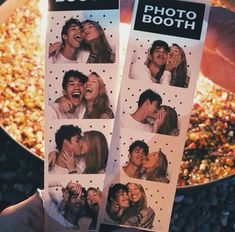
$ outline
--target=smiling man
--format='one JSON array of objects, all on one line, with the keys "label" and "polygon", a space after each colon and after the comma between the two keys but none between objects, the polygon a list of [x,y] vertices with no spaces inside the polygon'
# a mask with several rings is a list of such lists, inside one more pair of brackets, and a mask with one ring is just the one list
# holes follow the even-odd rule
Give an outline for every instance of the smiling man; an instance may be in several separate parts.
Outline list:
[{"label": "smiling man", "polygon": [[148,49],[148,53],[147,58],[145,62],[139,61],[139,60],[132,64],[130,68],[129,78],[132,79],[143,81],[143,83],[147,82],[148,83],[163,83],[163,80],[170,80],[171,76],[171,73],[179,62],[179,55],[171,53],[171,57],[170,54],[170,50],[169,46],[165,41],[159,40],[155,40],[152,44],[152,46]]},{"label": "smiling man", "polygon": [[149,149],[148,145],[144,142],[139,140],[134,141],[129,147],[129,161],[127,165],[123,167],[123,171],[130,177],[136,178],[140,178],[140,173],[144,158],[148,155]]},{"label": "smiling man", "polygon": [[63,97],[67,99],[70,105],[69,106],[69,110],[65,112],[61,111],[59,107],[59,103],[56,102],[49,104],[48,111],[49,111],[48,116],[53,119],[73,119],[82,118],[83,115],[85,111],[85,107],[83,103],[84,85],[87,80],[87,76],[78,71],[74,70],[68,70],[64,75],[62,84],[63,90]]},{"label": "smiling man", "polygon": [[62,46],[59,42],[59,47],[61,46],[61,47],[57,53],[56,51],[53,55],[49,54],[51,55],[50,60],[54,63],[76,63],[86,61],[89,55],[89,52],[84,49],[82,45],[83,39],[83,28],[82,24],[78,19],[70,18],[70,19],[66,21],[62,29],[61,36],[62,42]]}]

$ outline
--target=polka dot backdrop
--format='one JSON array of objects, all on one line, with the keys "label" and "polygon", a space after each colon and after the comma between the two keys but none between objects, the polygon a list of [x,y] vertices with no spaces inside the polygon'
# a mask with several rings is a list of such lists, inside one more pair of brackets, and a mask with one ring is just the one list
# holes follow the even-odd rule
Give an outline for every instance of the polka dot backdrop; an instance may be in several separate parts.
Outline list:
[{"label": "polka dot backdrop", "polygon": [[63,95],[62,83],[65,72],[71,70],[77,70],[85,74],[85,75],[89,75],[91,72],[95,72],[101,77],[105,84],[106,92],[109,98],[110,103],[110,107],[115,114],[116,110],[116,107],[119,90],[116,86],[119,86],[120,79],[117,75],[118,70],[117,69],[115,73],[115,68],[111,69],[110,69],[109,65],[105,65],[103,64],[102,66],[95,64],[91,64],[93,65],[61,65],[57,66],[51,65],[48,69],[46,73],[46,100],[47,104],[49,103],[53,103],[55,100]]}]

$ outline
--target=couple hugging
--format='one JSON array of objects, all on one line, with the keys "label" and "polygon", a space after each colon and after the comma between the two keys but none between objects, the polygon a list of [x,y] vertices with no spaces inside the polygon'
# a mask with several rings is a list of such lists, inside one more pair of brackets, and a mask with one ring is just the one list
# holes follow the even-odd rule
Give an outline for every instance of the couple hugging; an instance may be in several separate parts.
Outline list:
[{"label": "couple hugging", "polygon": [[174,108],[166,105],[162,105],[162,100],[161,96],[157,93],[150,89],[146,89],[139,97],[138,102],[138,106],[135,112],[129,115],[123,115],[121,122],[122,127],[127,128],[155,133],[167,135],[177,136],[179,135],[178,122],[178,118],[177,113]]},{"label": "couple hugging", "polygon": [[80,118],[87,119],[97,118],[106,119],[114,118],[114,114],[110,107],[109,98],[106,92],[105,84],[100,76],[96,72],[92,72],[87,76],[80,72],[76,70],[68,70],[64,75],[62,84],[63,92],[63,96],[57,99],[55,102],[49,103],[48,112],[48,117],[55,119],[76,119]]},{"label": "couple hugging", "polygon": [[[65,188],[59,183],[55,182],[49,183],[48,190],[50,198],[51,203],[47,206],[47,213],[50,217],[50,220],[48,220],[49,231],[55,231],[63,229],[80,229],[81,231],[94,230],[96,227],[99,209],[101,204],[101,198],[102,192],[97,188],[93,187],[89,187],[87,190],[79,184],[74,182],[70,181]],[[60,224],[54,222],[54,220],[60,223]]]},{"label": "couple hugging", "polygon": [[49,49],[49,58],[52,63],[115,63],[115,55],[112,51],[112,49],[105,35],[103,28],[96,22],[92,20],[86,20],[82,23],[77,19],[71,18],[66,21],[62,29],[61,34],[62,44],[61,42],[57,42],[51,45]]},{"label": "couple hugging", "polygon": [[153,209],[147,205],[147,198],[143,187],[139,184],[129,182],[125,185],[120,183],[115,184],[109,188],[107,204],[106,210],[105,221],[111,223],[115,223],[129,226],[147,228],[152,229],[155,216],[155,213]]},{"label": "couple hugging", "polygon": [[129,147],[129,160],[127,164],[127,165],[122,167],[124,172],[130,177],[134,178],[143,179],[165,183],[169,183],[167,176],[168,161],[165,155],[160,149],[158,152],[155,152],[149,153],[149,147],[145,142],[138,140],[134,141]]},{"label": "couple hugging", "polygon": [[178,87],[187,88],[189,84],[190,77],[188,75],[188,67],[185,53],[183,49],[177,44],[173,43],[171,47],[164,41],[160,40],[157,40],[152,43],[152,46],[148,50],[148,54],[145,62],[138,61],[132,64],[130,68],[130,73],[129,75],[130,79],[140,80],[144,83],[152,83],[165,84]]},{"label": "couple hugging", "polygon": [[48,157],[49,169],[49,173],[54,174],[75,174],[73,173],[82,174],[100,174],[104,173],[106,168],[108,157],[108,146],[107,141],[105,137],[101,132],[93,130],[84,132],[81,136],[82,131],[78,126],[68,125],[62,125],[57,131],[55,135],[55,139],[57,151],[51,151]]}]

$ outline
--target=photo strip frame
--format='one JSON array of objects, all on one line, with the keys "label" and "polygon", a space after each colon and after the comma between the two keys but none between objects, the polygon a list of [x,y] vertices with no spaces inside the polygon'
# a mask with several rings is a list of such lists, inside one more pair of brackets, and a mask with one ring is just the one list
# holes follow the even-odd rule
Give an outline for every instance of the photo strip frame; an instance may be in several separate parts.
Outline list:
[{"label": "photo strip frame", "polygon": [[135,2],[123,73],[118,105],[118,112],[115,122],[111,145],[111,154],[109,158],[108,167],[105,179],[103,195],[103,206],[99,214],[100,232],[104,228],[108,228],[113,231],[123,228],[144,231],[168,231],[171,213],[184,146],[196,84],[199,72],[200,63],[207,26],[210,5],[209,1],[193,0],[185,1],[155,0],[139,0]]},{"label": "photo strip frame", "polygon": [[46,219],[45,231],[98,231],[97,223],[99,210],[101,206],[101,199],[108,158],[110,154],[110,145],[116,111],[120,83],[119,68],[119,1],[98,0],[94,1],[71,1],[49,0],[48,24],[46,40],[45,95],[45,210]]}]

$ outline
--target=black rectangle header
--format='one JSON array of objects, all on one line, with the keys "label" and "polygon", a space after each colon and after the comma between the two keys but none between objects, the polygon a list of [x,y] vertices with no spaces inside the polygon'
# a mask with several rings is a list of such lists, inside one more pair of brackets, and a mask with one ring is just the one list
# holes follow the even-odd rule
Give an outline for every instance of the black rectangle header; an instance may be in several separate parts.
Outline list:
[{"label": "black rectangle header", "polygon": [[149,32],[168,35],[200,40],[203,21],[205,9],[205,4],[191,2],[172,0],[139,0],[135,22],[134,26],[134,30],[144,31]]},{"label": "black rectangle header", "polygon": [[119,1],[117,0],[49,0],[49,8],[48,6],[49,11],[64,11],[83,10],[107,10],[118,9],[119,7]]}]

